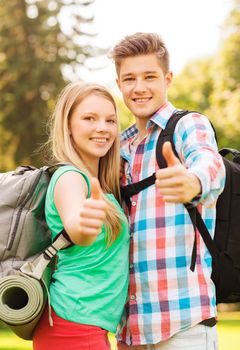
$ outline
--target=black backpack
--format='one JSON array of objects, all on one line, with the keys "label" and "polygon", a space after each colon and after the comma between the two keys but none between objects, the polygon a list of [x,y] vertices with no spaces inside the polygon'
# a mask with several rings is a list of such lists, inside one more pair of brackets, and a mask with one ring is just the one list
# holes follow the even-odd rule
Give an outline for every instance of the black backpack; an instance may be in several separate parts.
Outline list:
[{"label": "black backpack", "polygon": [[[196,259],[196,228],[198,229],[212,257],[212,273],[211,277],[216,287],[216,293],[217,303],[237,302],[240,301],[240,209],[240,151],[233,149],[225,148],[219,151],[223,159],[226,170],[226,181],[224,189],[217,201],[216,208],[216,223],[214,239],[212,239],[197,208],[188,204],[184,204],[189,214],[195,230],[195,236],[190,269],[194,270]],[[156,153],[157,162],[160,168],[165,168],[167,165],[162,153],[162,149],[164,141],[170,141],[175,155],[179,158],[174,145],[173,139],[173,135],[177,122],[185,115],[192,112],[184,110],[180,110],[175,112],[169,120],[165,129],[161,131],[157,142]],[[121,188],[122,196],[129,207],[131,206],[131,197],[151,185],[155,184],[155,173],[150,176],[136,183],[130,184]],[[233,161],[225,158],[229,153],[233,156]]]}]

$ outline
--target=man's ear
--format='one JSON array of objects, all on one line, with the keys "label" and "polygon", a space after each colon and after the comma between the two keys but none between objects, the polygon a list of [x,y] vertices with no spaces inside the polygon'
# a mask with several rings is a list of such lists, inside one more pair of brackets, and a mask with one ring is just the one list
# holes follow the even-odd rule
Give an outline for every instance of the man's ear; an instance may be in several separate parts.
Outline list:
[{"label": "man's ear", "polygon": [[173,74],[172,71],[170,71],[165,75],[165,79],[167,87],[169,87],[171,83],[173,78]]}]

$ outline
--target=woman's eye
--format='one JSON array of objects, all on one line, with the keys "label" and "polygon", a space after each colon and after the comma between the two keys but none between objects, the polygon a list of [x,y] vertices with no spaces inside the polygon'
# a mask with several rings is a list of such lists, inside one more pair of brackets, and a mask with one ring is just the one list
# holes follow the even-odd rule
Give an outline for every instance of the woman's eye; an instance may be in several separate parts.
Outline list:
[{"label": "woman's eye", "polygon": [[90,116],[86,116],[85,115],[84,120],[94,121],[94,118]]},{"label": "woman's eye", "polygon": [[112,119],[107,120],[108,123],[112,123],[115,124],[116,122],[116,120]]}]

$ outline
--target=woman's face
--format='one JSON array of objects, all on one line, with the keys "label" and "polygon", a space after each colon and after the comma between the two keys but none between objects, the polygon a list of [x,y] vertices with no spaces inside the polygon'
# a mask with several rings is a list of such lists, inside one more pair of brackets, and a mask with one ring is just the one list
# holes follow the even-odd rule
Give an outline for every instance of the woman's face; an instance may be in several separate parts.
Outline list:
[{"label": "woman's face", "polygon": [[69,122],[69,129],[75,148],[86,165],[90,164],[94,164],[98,165],[99,159],[104,156],[105,156],[113,144],[118,133],[117,118],[114,106],[108,99],[102,96],[91,94],[84,99],[74,110]]}]

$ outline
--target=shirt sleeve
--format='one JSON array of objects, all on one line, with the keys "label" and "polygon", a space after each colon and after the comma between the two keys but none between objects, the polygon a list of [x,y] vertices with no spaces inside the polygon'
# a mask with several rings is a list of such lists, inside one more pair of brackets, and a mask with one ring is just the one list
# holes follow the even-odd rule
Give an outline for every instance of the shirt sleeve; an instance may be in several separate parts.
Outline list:
[{"label": "shirt sleeve", "polygon": [[207,117],[198,113],[190,113],[181,119],[180,120],[176,127],[173,138],[176,149],[183,163],[193,174],[197,176],[200,181],[202,190],[200,195],[193,200],[193,204],[196,205],[200,203],[205,206],[209,207],[215,204],[218,197],[223,190],[225,182],[225,167],[221,156],[218,152],[214,131]]}]

